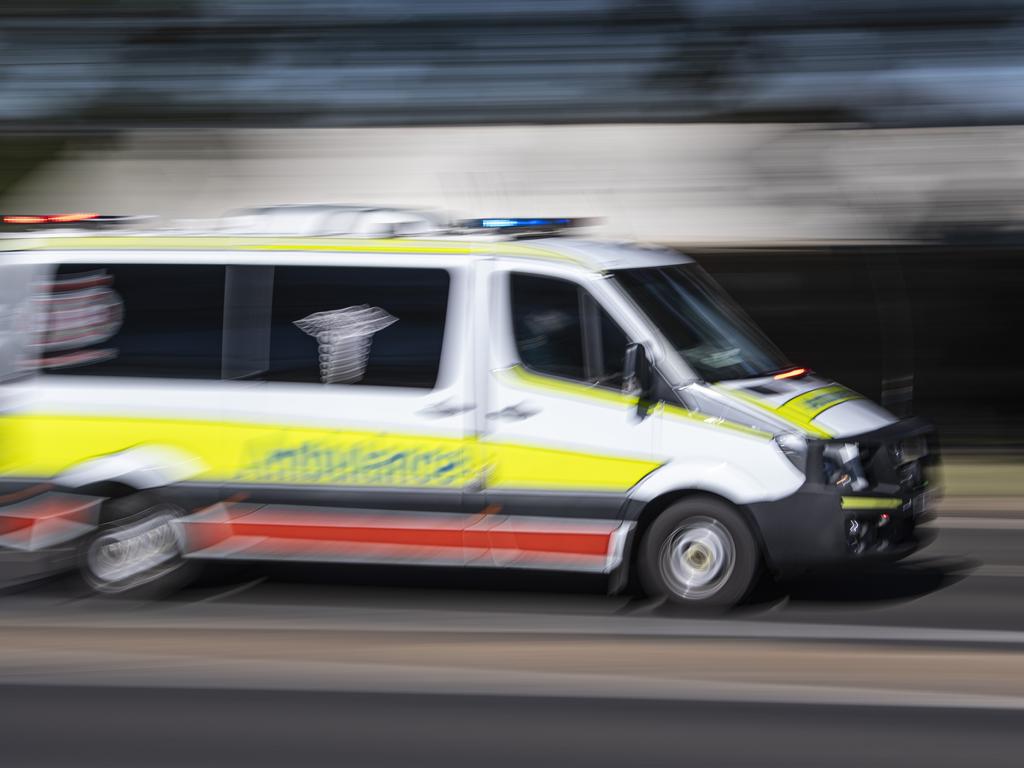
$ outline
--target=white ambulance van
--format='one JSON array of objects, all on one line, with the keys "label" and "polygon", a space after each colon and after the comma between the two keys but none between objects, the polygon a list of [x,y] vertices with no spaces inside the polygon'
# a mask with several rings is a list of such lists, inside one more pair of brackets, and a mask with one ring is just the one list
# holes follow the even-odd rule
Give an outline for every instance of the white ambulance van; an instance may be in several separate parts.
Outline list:
[{"label": "white ambulance van", "polygon": [[409,212],[323,206],[245,211],[213,235],[62,233],[5,240],[0,265],[0,548],[42,553],[72,546],[85,581],[98,592],[117,593],[171,584],[196,560],[278,560],[544,569],[607,574],[613,591],[635,582],[649,594],[684,604],[732,605],[746,595],[760,574],[902,556],[915,549],[936,456],[930,429],[916,420],[900,421],[853,391],[789,362],[695,262],[667,248],[573,239],[561,231],[575,222],[562,219],[482,219],[447,229]]}]

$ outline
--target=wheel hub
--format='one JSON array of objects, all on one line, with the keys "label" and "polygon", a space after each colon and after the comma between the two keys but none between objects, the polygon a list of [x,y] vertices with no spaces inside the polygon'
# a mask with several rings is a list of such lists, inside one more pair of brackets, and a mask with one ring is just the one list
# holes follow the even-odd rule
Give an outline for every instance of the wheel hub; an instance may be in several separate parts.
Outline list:
[{"label": "wheel hub", "polygon": [[678,595],[693,599],[705,598],[719,591],[731,576],[735,563],[735,546],[731,534],[723,525],[709,518],[695,518],[678,527],[666,540],[661,552],[660,565],[662,574],[669,587]]},{"label": "wheel hub", "polygon": [[714,553],[707,547],[699,542],[689,547],[683,555],[684,559],[688,565],[696,571],[705,572],[714,568]]}]

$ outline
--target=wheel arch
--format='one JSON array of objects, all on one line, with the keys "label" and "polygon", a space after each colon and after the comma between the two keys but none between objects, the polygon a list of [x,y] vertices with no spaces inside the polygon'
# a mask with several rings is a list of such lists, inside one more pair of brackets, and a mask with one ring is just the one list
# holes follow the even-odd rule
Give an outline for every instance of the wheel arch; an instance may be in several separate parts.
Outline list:
[{"label": "wheel arch", "polygon": [[[203,467],[199,459],[188,453],[172,446],[150,444],[133,446],[124,450],[89,458],[69,467],[54,478],[54,484],[74,492],[107,497],[121,496],[131,493],[165,487],[188,479],[200,473]],[[96,490],[109,490],[109,493],[101,493]]]}]

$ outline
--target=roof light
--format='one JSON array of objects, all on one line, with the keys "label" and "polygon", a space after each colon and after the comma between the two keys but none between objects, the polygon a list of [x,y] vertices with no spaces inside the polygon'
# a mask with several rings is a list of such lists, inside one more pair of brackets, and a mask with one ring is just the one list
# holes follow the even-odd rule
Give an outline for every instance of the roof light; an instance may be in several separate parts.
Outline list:
[{"label": "roof light", "polygon": [[784,371],[774,375],[772,379],[779,380],[801,377],[810,373],[809,369],[801,367],[797,367],[789,370]]},{"label": "roof light", "polygon": [[10,225],[21,228],[17,231],[63,231],[76,233],[80,230],[99,230],[123,228],[134,226],[156,217],[150,216],[116,215],[87,212],[69,212],[65,213],[35,215],[17,214],[1,215],[0,221],[4,225]]},{"label": "roof light", "polygon": [[532,228],[536,227],[567,226],[571,224],[572,220],[567,218],[486,218],[478,220],[481,228],[500,228],[527,227]]},{"label": "roof light", "polygon": [[53,223],[71,223],[99,218],[99,214],[95,213],[80,213],[55,214],[47,217],[48,222]]},{"label": "roof light", "polygon": [[512,230],[532,230],[549,231],[567,228],[583,226],[593,223],[594,219],[585,219],[558,217],[491,217],[460,221],[459,225],[466,229],[507,231]]},{"label": "roof light", "polygon": [[100,214],[92,213],[85,213],[78,212],[74,213],[43,215],[9,215],[3,216],[3,222],[8,224],[27,225],[53,223],[71,223],[89,220],[98,218]]}]

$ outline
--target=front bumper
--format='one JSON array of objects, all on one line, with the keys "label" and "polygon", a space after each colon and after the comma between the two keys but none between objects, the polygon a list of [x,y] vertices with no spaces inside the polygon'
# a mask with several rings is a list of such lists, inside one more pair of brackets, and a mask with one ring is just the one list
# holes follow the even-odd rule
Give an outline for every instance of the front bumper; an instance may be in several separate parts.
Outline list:
[{"label": "front bumper", "polygon": [[[856,443],[861,446],[862,460],[870,485],[861,492],[853,492],[810,480],[792,496],[776,501],[751,504],[749,508],[760,534],[768,563],[776,571],[783,572],[821,565],[851,563],[873,559],[896,559],[910,553],[931,541],[931,532],[918,529],[920,525],[934,517],[934,503],[939,497],[939,456],[938,443],[930,426],[915,418],[891,425],[875,432],[834,441]],[[927,450],[922,459],[902,464],[893,448],[908,439],[927,440]],[[823,478],[822,455],[827,441],[815,441],[808,451],[807,478]]]},{"label": "front bumper", "polygon": [[[931,537],[917,528],[930,517],[928,497],[923,493],[905,497],[843,496],[832,488],[806,485],[790,496],[776,501],[751,504],[749,508],[759,533],[769,567],[776,572],[784,573],[817,566],[843,564],[883,559],[899,559],[927,544]],[[843,505],[851,499],[879,502],[877,506],[867,504]]]}]

